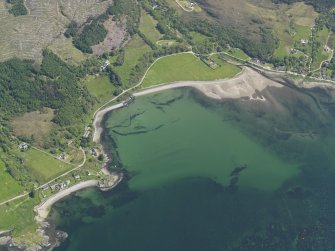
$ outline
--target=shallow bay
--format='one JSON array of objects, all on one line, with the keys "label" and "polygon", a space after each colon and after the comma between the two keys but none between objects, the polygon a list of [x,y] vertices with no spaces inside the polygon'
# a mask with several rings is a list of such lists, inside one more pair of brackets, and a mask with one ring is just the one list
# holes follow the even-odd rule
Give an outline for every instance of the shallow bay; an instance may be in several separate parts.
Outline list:
[{"label": "shallow bay", "polygon": [[130,107],[110,113],[106,122],[107,139],[114,141],[119,160],[130,178],[112,192],[104,193],[93,190],[84,191],[56,205],[53,215],[60,227],[70,234],[70,239],[56,250],[312,250],[305,247],[330,247],[334,245],[325,233],[329,233],[328,224],[321,222],[332,215],[324,215],[322,210],[335,209],[334,203],[325,200],[329,197],[334,186],[331,181],[334,175],[331,169],[334,161],[328,149],[334,145],[331,111],[325,116],[310,97],[285,90],[281,93],[267,92],[267,96],[281,96],[286,91],[285,96],[296,95],[292,102],[266,102],[238,101],[214,102],[189,89],[178,89],[138,98]]}]

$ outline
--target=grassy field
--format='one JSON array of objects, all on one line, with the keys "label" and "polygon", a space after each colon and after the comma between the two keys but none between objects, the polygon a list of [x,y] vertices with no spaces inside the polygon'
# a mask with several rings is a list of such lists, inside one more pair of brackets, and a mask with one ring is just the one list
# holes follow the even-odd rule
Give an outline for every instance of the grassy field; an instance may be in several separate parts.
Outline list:
[{"label": "grassy field", "polygon": [[274,57],[279,58],[283,58],[289,54],[289,49],[287,45],[282,41],[280,41],[279,44],[278,48],[276,49],[274,53]]},{"label": "grassy field", "polygon": [[250,58],[245,52],[240,49],[233,49],[230,51],[229,52],[231,55],[243,60],[247,60],[246,61],[250,60]]},{"label": "grassy field", "polygon": [[71,38],[67,38],[64,36],[59,36],[61,37],[56,38],[53,42],[48,48],[54,52],[56,54],[63,60],[68,63],[72,64],[77,65],[86,59],[88,56],[84,54],[79,50],[73,46]]},{"label": "grassy field", "polygon": [[30,149],[22,154],[23,159],[24,157],[25,163],[33,177],[35,177],[40,184],[58,176],[66,171],[71,169],[73,166],[56,159],[49,155],[34,149]]},{"label": "grassy field", "polygon": [[102,75],[104,76],[97,76],[99,77],[94,76],[90,76],[86,78],[85,83],[88,90],[91,95],[99,99],[99,101],[104,101],[110,99],[112,96],[113,92],[115,89],[114,85],[110,82],[110,80],[108,76]]},{"label": "grassy field", "polygon": [[54,110],[49,108],[45,108],[40,111],[35,111],[23,114],[24,115],[14,118],[11,123],[15,136],[24,136],[29,137],[34,136],[35,142],[42,145],[44,136],[48,135],[53,125],[52,119],[54,118]]},{"label": "grassy field", "polygon": [[206,36],[197,32],[192,31],[191,33],[190,31],[191,37],[192,35],[192,40],[197,43],[201,43],[206,41],[209,40],[209,37]]},{"label": "grassy field", "polygon": [[144,81],[143,86],[148,87],[156,84],[167,83],[176,81],[199,80],[197,81],[213,80],[223,78],[231,77],[237,74],[241,70],[237,67],[221,61],[219,67],[215,69],[210,68],[203,62],[198,58],[191,54],[179,54],[177,55],[169,56],[161,59],[150,69]]},{"label": "grassy field", "polygon": [[144,11],[142,9],[142,14],[141,16],[139,29],[150,41],[154,43],[158,41],[162,36],[158,30],[156,28],[157,21],[153,19],[153,17]]},{"label": "grassy field", "polygon": [[38,197],[33,199],[28,197],[0,206],[0,216],[1,214],[0,223],[0,230],[8,230],[12,229],[13,230],[12,234],[16,241],[24,240],[25,242],[29,242],[28,245],[36,244],[41,238],[36,232],[37,224],[34,219],[35,215],[33,209],[35,205],[39,203]]},{"label": "grassy field", "polygon": [[[5,168],[5,164],[0,160],[0,182],[1,186],[0,193],[0,202],[10,198],[14,197],[19,194],[23,191],[22,187],[6,172]],[[1,226],[0,228],[1,230]]]},{"label": "grassy field", "polygon": [[326,60],[330,57],[331,53],[330,51],[328,52],[324,50],[324,47],[327,45],[328,41],[329,30],[325,27],[322,30],[317,33],[316,37],[317,41],[321,44],[320,48],[318,50],[317,56],[316,60],[314,60],[311,66],[311,71],[315,70],[319,68],[322,61]]},{"label": "grassy field", "polygon": [[130,71],[138,62],[141,56],[147,52],[151,51],[151,48],[137,35],[135,35],[128,43],[126,46],[125,51],[125,57],[123,65],[118,67],[114,67],[115,71],[118,73],[121,78],[123,82],[127,84],[130,73]]}]

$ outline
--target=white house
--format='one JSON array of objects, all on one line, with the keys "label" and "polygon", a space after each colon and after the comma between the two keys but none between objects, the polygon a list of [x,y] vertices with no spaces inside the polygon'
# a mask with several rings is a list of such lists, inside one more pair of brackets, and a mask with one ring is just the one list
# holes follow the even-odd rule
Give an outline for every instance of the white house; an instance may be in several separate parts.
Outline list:
[{"label": "white house", "polygon": [[107,60],[102,64],[101,69],[104,70],[106,69],[109,64],[110,66],[110,62]]}]

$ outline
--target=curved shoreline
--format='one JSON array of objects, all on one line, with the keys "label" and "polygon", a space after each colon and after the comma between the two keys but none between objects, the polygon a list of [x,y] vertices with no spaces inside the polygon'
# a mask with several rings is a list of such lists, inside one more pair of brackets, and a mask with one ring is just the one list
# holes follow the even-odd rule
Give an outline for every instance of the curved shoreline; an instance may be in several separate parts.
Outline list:
[{"label": "curved shoreline", "polygon": [[[168,83],[159,84],[151,87],[140,90],[132,95],[138,97],[166,90],[177,88],[189,87],[197,89],[206,96],[210,98],[219,100],[228,99],[236,99],[248,96],[249,100],[261,101],[265,101],[264,97],[260,96],[254,96],[257,91],[261,91],[270,86],[278,87],[279,88],[284,86],[281,84],[265,77],[256,71],[249,67],[244,66],[240,72],[231,78],[220,79],[209,81],[179,81]],[[112,111],[126,106],[128,104],[122,102],[96,112],[93,123],[93,142],[97,143],[101,143],[101,137],[103,130],[102,122],[105,115]]]},{"label": "curved shoreline", "polygon": [[50,210],[52,206],[53,205],[62,199],[74,193],[86,188],[93,187],[97,187],[99,182],[97,181],[99,180],[87,180],[89,181],[84,181],[77,184],[73,186],[59,192],[55,194],[50,197],[45,201],[35,207],[34,209],[37,215],[36,218],[39,222],[43,221],[48,217]]}]

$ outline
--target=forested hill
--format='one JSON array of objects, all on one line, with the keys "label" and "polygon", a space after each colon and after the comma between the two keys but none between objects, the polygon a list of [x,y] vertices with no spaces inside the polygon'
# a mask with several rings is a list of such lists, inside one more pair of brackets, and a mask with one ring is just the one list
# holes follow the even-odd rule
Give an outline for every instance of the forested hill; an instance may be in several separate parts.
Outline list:
[{"label": "forested hill", "polygon": [[[335,7],[335,0],[303,0],[305,3],[313,5],[316,9],[321,10],[326,10],[326,9]],[[286,3],[290,4],[292,3],[299,2],[302,0],[274,0],[275,3]]]},{"label": "forested hill", "polygon": [[57,110],[54,122],[63,125],[67,125],[77,120],[88,110],[91,105],[90,97],[86,90],[78,86],[78,78],[81,73],[76,67],[70,67],[62,61],[54,54],[46,49],[43,54],[43,60],[40,70],[33,67],[32,62],[13,59],[6,62],[0,63],[0,112],[2,116],[11,117],[21,113],[40,109],[43,107],[49,107]]}]

